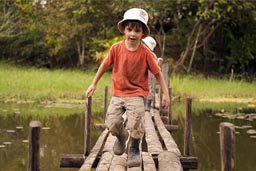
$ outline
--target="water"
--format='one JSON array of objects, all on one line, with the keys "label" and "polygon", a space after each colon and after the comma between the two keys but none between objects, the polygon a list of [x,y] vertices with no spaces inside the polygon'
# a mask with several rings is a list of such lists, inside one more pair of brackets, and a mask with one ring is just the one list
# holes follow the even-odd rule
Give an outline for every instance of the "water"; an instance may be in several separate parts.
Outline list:
[{"label": "water", "polygon": [[[22,105],[8,105],[0,104],[0,170],[26,170],[28,161],[28,141],[29,123],[33,120],[40,120],[43,125],[41,133],[41,147],[40,151],[41,161],[41,170],[79,170],[77,169],[67,169],[59,168],[59,164],[60,154],[82,154],[84,141],[84,112],[85,110],[83,106],[61,105],[50,106]],[[256,129],[256,125],[255,121],[233,120],[214,116],[215,111],[229,111],[235,113],[247,106],[244,104],[220,103],[216,104],[210,103],[200,103],[192,102],[192,133],[191,156],[197,156],[199,161],[198,170],[220,170],[221,165],[220,162],[219,135],[219,122],[231,122],[238,126],[249,125]],[[256,139],[249,136],[245,130],[235,130],[239,132],[235,137],[235,166],[236,170],[245,170],[247,171],[256,170],[255,158],[256,156]],[[172,134],[182,153],[183,151],[183,132],[185,105],[181,103],[173,105],[173,124],[178,125],[179,129],[173,132]],[[99,136],[100,132],[92,128],[92,146]],[[97,123],[101,123],[103,117],[98,115],[93,116],[92,124]]]}]

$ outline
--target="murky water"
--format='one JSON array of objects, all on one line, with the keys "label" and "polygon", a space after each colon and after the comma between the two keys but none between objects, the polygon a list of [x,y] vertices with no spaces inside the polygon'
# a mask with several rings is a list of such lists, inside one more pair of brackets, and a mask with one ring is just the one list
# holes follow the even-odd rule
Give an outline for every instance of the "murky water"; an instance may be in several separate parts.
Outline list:
[{"label": "murky water", "polygon": [[[41,161],[41,170],[79,170],[77,169],[67,169],[59,168],[59,164],[60,154],[82,154],[84,141],[84,112],[85,110],[83,106],[62,105],[46,106],[24,105],[12,105],[0,104],[0,170],[26,170],[28,161],[28,145],[29,123],[33,120],[40,120],[43,125],[41,133],[41,147],[40,151]],[[221,165],[220,162],[219,135],[219,122],[231,122],[238,126],[249,125],[256,129],[256,121],[234,120],[222,118],[212,115],[216,111],[225,111],[236,112],[246,107],[246,105],[240,104],[227,104],[229,103],[216,104],[196,103],[192,102],[192,133],[191,156],[196,156],[199,160],[198,170],[220,170]],[[256,159],[256,138],[252,138],[246,133],[246,129],[242,130],[235,130],[240,133],[235,136],[235,166],[236,170],[256,170],[255,157]],[[172,109],[173,113],[173,124],[178,125],[180,128],[172,133],[175,140],[179,147],[181,152],[183,152],[183,138],[184,112],[185,114],[184,104],[175,104]],[[95,142],[100,132],[92,128],[92,146]],[[94,116],[92,123],[101,123],[103,116]]]}]

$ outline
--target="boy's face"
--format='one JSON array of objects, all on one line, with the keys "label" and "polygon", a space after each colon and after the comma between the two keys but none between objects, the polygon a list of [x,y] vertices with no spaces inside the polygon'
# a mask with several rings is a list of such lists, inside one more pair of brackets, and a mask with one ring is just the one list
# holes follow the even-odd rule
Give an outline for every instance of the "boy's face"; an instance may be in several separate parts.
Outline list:
[{"label": "boy's face", "polygon": [[130,42],[131,44],[140,42],[142,38],[144,33],[143,32],[143,31],[142,27],[137,26],[139,25],[134,25],[131,23],[129,23],[125,26],[124,33],[126,37],[126,41],[127,39],[129,44]]}]

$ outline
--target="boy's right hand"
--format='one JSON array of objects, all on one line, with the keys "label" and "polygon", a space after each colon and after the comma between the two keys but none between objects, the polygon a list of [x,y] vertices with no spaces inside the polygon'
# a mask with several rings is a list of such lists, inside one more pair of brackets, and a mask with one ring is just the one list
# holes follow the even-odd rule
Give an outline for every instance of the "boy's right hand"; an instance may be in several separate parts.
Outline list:
[{"label": "boy's right hand", "polygon": [[96,86],[92,84],[93,85],[90,85],[86,91],[85,96],[85,98],[87,98],[93,95],[96,89]]}]

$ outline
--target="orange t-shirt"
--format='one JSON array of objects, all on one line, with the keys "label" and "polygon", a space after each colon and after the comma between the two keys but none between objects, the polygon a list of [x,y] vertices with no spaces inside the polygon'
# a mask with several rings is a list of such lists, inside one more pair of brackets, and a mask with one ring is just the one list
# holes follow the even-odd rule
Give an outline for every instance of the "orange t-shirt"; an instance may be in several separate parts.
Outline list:
[{"label": "orange t-shirt", "polygon": [[141,96],[145,97],[149,95],[148,80],[148,70],[150,70],[152,74],[156,74],[160,72],[160,69],[156,61],[154,56],[150,50],[142,43],[140,45],[136,51],[129,51],[125,46],[124,40],[120,42],[116,43],[111,47],[107,57],[103,60],[103,64],[107,67],[113,66],[112,77],[112,95],[115,96],[128,97]]}]

